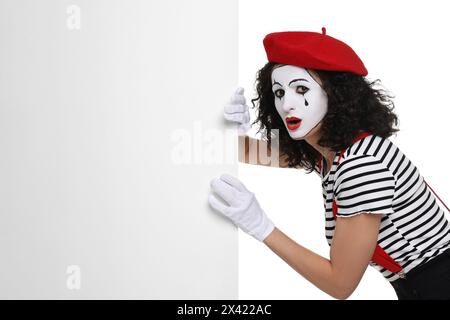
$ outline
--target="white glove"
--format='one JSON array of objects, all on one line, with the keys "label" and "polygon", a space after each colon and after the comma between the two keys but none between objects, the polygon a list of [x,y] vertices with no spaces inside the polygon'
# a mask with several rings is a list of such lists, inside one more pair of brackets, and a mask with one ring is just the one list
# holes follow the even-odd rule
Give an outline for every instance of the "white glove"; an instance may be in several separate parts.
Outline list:
[{"label": "white glove", "polygon": [[248,106],[246,104],[246,100],[244,94],[244,88],[238,87],[233,94],[231,98],[229,103],[224,107],[224,115],[225,119],[231,121],[239,123],[238,130],[238,134],[242,136],[249,130],[251,126],[250,121],[250,115],[248,110]]},{"label": "white glove", "polygon": [[254,194],[246,189],[246,187],[236,178],[227,174],[223,174],[220,178],[216,178],[211,181],[211,187],[213,191],[225,201],[228,205],[224,204],[212,194],[209,195],[209,204],[215,209],[227,217],[237,226],[260,241],[262,241],[273,231],[275,227],[272,221],[267,217],[265,213],[261,208]]}]

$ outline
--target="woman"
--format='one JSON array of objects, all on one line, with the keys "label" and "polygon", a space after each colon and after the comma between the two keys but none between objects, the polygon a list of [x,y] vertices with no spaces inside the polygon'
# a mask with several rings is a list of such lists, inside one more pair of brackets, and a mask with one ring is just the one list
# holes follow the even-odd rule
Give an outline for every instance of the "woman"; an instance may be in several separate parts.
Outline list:
[{"label": "woman", "polygon": [[[330,258],[326,259],[295,242],[276,227],[261,208],[255,196],[236,178],[226,174],[211,181],[212,194],[208,197],[210,205],[229,218],[240,228],[265,244],[300,274],[320,289],[338,299],[347,299],[356,288],[369,264],[381,272],[394,288],[399,299],[450,299],[450,227],[444,213],[418,170],[411,161],[387,138],[399,130],[392,127],[398,123],[390,97],[373,82],[366,81],[367,70],[355,52],[343,42],[327,36],[323,27],[322,33],[306,32],[280,32],[267,35],[263,41],[269,62],[258,72],[256,84],[258,97],[251,102],[259,104],[257,121],[267,137],[266,147],[270,150],[274,129],[279,142],[280,166],[300,168],[318,174],[322,180],[326,225],[326,237],[330,247]],[[241,87],[236,92],[230,105],[225,107],[225,118],[240,123],[240,135],[244,135],[249,126],[248,110]]]}]

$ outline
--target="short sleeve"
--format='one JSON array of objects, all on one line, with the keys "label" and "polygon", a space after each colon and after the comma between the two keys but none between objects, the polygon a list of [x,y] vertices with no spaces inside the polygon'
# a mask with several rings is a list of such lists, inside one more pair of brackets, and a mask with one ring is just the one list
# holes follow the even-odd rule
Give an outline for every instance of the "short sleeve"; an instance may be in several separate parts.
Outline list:
[{"label": "short sleeve", "polygon": [[370,155],[351,155],[340,162],[335,174],[335,180],[333,189],[337,207],[337,217],[349,217],[361,213],[390,214],[394,212],[392,207],[396,184],[396,179],[390,170],[384,165],[380,159]]}]

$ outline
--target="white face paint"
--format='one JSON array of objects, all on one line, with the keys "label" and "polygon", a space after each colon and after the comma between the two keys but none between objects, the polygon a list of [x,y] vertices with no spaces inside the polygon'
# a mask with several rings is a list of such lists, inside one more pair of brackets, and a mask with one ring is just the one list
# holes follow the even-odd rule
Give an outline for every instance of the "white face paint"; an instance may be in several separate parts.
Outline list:
[{"label": "white face paint", "polygon": [[275,68],[272,72],[272,91],[274,92],[276,108],[286,127],[292,139],[299,140],[306,136],[313,128],[319,124],[327,112],[328,108],[328,101],[326,92],[321,87],[309,74],[304,68],[288,65]]}]

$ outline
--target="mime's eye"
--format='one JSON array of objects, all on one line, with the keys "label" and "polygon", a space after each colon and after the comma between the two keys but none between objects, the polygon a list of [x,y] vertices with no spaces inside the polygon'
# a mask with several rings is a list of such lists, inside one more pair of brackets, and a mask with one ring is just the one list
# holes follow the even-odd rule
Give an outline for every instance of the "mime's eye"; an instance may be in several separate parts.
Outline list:
[{"label": "mime's eye", "polygon": [[280,98],[280,99],[284,96],[285,92],[283,89],[277,89],[274,93],[276,97]]},{"label": "mime's eye", "polygon": [[297,85],[296,92],[300,94],[304,94],[309,91],[309,88],[306,87],[302,85],[298,86]]}]

